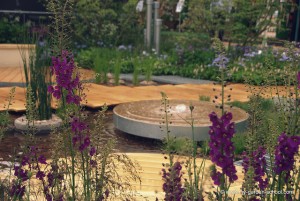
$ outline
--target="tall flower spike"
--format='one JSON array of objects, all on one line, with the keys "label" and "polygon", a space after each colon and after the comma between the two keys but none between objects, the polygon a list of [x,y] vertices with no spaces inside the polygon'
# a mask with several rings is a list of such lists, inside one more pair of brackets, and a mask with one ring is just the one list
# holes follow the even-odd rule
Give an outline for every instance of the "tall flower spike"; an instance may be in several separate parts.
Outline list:
[{"label": "tall flower spike", "polygon": [[231,183],[238,179],[236,174],[237,172],[233,162],[234,160],[234,147],[232,142],[232,138],[235,132],[234,126],[234,122],[230,122],[232,119],[232,113],[225,113],[220,119],[214,111],[209,116],[213,126],[210,126],[210,132],[209,130],[210,140],[209,144],[210,150],[210,157],[213,163],[222,168],[222,173],[215,170],[211,176],[213,180],[215,185],[221,185],[220,179],[222,174],[227,175]]},{"label": "tall flower spike", "polygon": [[165,191],[165,200],[181,200],[181,199],[183,195],[184,189],[182,186],[181,181],[182,175],[181,171],[182,167],[180,163],[181,162],[175,162],[173,166],[168,169],[168,173],[165,169],[162,169],[163,174],[162,177],[164,181],[163,188],[164,193]]},{"label": "tall flower spike", "polygon": [[57,84],[56,86],[49,86],[48,88],[48,92],[52,94],[57,99],[61,99],[64,89],[67,93],[66,97],[66,101],[68,104],[73,103],[77,105],[79,105],[81,100],[80,96],[76,95],[75,92],[76,90],[81,88],[81,85],[79,81],[79,76],[77,73],[74,78],[74,74],[75,66],[73,55],[64,49],[60,57],[52,57],[52,65],[50,68],[52,73],[55,75]]},{"label": "tall flower spike", "polygon": [[284,133],[282,133],[278,138],[278,144],[275,149],[275,167],[274,169],[275,173],[279,175],[284,172],[286,173],[286,182],[290,177],[290,173],[293,169],[293,168],[295,161],[294,157],[298,152],[299,147],[300,143],[300,136],[288,136]]},{"label": "tall flower spike", "polygon": [[254,170],[254,178],[253,176],[254,181],[258,183],[258,186],[260,191],[264,191],[268,185],[268,178],[264,178],[266,174],[266,160],[265,156],[266,152],[266,149],[261,146],[259,148],[251,153],[250,152],[250,156],[247,156],[247,155],[244,151],[243,156],[243,164],[242,164],[245,174],[248,172],[249,168],[249,166],[252,166]]}]

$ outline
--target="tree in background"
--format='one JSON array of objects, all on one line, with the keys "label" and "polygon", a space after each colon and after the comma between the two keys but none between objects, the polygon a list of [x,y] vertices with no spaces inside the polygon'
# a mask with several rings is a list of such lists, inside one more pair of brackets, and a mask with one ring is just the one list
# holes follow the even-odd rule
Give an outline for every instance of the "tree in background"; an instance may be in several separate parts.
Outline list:
[{"label": "tree in background", "polygon": [[274,20],[272,19],[274,15],[275,11],[285,12],[284,9],[288,7],[282,5],[279,0],[251,0],[247,1],[243,0],[190,0],[188,7],[188,15],[184,22],[184,26],[187,30],[202,33],[206,33],[215,36],[217,32],[220,38],[220,33],[224,32],[224,37],[230,42],[234,42],[243,45],[251,44],[255,43],[261,34],[271,26],[276,26],[280,19]]},{"label": "tree in background", "polygon": [[176,11],[176,7],[178,0],[160,0],[160,15],[163,21],[163,22],[167,29],[176,30],[178,23],[178,17],[179,17],[178,13],[174,12]]},{"label": "tree in background", "polygon": [[[135,11],[136,1],[132,0],[127,1],[103,0],[76,0],[74,8],[74,18],[72,22],[72,25],[74,29],[75,41],[77,41],[81,44],[88,46],[96,46],[100,44],[111,45],[109,44],[116,45],[119,43],[123,43],[123,39],[125,43],[133,43],[136,38],[136,34],[141,34],[140,21],[140,14]],[[126,36],[133,36],[131,37],[124,37]]]},{"label": "tree in background", "polygon": [[226,26],[225,21],[228,17],[231,7],[231,0],[223,0],[220,4],[219,0],[190,0],[188,6],[188,13],[186,19],[184,20],[183,27],[187,30],[193,32],[204,33],[213,37],[215,36],[221,35],[222,30],[224,30]]},{"label": "tree in background", "polygon": [[252,0],[248,1],[240,0],[233,0],[233,8],[232,12],[229,16],[229,20],[230,28],[231,29],[228,34],[228,38],[230,41],[234,41],[245,46],[247,44],[251,44],[257,41],[257,40],[262,33],[267,30],[268,27],[272,26],[276,26],[276,21],[273,20],[273,15],[274,17],[275,11],[281,10],[280,4],[280,0],[272,0],[274,1],[266,0]]}]

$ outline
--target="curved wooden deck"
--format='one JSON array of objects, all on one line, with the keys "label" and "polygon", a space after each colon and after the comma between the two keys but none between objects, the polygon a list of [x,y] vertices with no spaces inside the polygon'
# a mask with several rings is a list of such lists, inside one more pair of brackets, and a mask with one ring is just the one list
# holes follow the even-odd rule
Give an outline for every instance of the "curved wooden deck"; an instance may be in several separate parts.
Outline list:
[{"label": "curved wooden deck", "polygon": [[[86,101],[83,101],[82,105],[95,109],[99,108],[105,104],[111,106],[122,103],[143,100],[161,100],[161,92],[166,93],[170,100],[171,99],[199,100],[199,96],[208,96],[212,101],[217,95],[218,97],[217,101],[220,100],[220,92],[221,88],[219,85],[207,84],[193,84],[171,85],[149,86],[140,86],[136,87],[124,86],[107,86],[90,83],[87,83],[85,87]],[[226,96],[231,95],[231,101],[247,101],[249,96],[251,93],[247,91],[247,87],[243,84],[234,84],[227,86],[225,92]],[[17,112],[25,111],[25,97],[26,89],[17,86],[16,89],[14,100],[9,110]],[[2,106],[7,104],[7,100],[11,87],[2,87],[0,90],[0,111],[6,109]],[[275,89],[271,88],[266,88],[265,91],[272,91],[273,95],[275,95]],[[263,96],[270,97],[271,92],[266,92]],[[217,91],[212,91],[214,87]],[[54,102],[52,107],[56,107]]]},{"label": "curved wooden deck", "polygon": [[[113,87],[88,83],[85,88],[86,100],[82,104],[87,107],[95,109],[99,108],[105,104],[109,106],[116,105],[122,103],[143,100],[161,100],[161,92],[165,92],[170,99],[175,99],[198,100],[200,96],[209,96],[212,100],[215,96],[219,96],[220,91],[213,91],[212,88],[220,88],[220,86],[215,86],[211,84],[196,85],[194,84],[172,85],[148,86],[128,87],[130,86],[115,86]],[[10,111],[20,112],[25,111],[25,94],[26,92],[25,88],[17,87],[16,88],[15,94],[12,105],[11,104],[9,108]],[[230,92],[231,96],[231,100],[247,101],[247,96],[249,95],[246,91],[244,85],[239,84],[231,85],[235,89]],[[5,109],[3,105],[7,104],[7,100],[11,87],[2,87],[0,90],[0,111]],[[56,108],[55,103],[53,103],[53,107]]]}]

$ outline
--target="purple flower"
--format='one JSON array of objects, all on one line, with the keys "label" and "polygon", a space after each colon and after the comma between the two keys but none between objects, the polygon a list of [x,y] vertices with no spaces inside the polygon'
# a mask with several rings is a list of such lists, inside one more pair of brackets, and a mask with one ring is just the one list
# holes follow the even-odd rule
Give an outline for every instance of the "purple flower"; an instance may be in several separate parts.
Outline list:
[{"label": "purple flower", "polygon": [[53,93],[54,91],[54,87],[51,85],[49,85],[47,90],[49,93]]},{"label": "purple flower", "polygon": [[54,177],[53,173],[49,172],[47,175],[48,182],[50,187],[52,187],[54,184]]},{"label": "purple flower", "polygon": [[108,198],[109,194],[109,190],[107,188],[106,191],[104,193],[106,198]]},{"label": "purple flower", "polygon": [[83,122],[80,121],[78,117],[74,117],[71,122],[71,127],[72,131],[76,133],[77,132],[81,132],[85,130],[86,128],[87,130],[87,125]]},{"label": "purple flower", "polygon": [[21,199],[24,196],[25,192],[25,186],[21,186],[21,184],[15,183],[14,182],[11,188],[9,193],[11,197],[17,197]]},{"label": "purple flower", "polygon": [[42,164],[47,164],[46,159],[44,155],[40,155],[38,159],[38,162]]},{"label": "purple flower", "polygon": [[280,59],[278,60],[281,61],[291,61],[291,58],[287,56],[285,52],[283,52]]},{"label": "purple flower", "polygon": [[80,152],[84,151],[85,147],[86,148],[84,144],[81,144],[79,147],[79,151],[82,151]]},{"label": "purple flower", "polygon": [[85,150],[90,144],[90,139],[87,135],[84,139],[83,143],[79,146],[79,151],[81,151],[81,152]]},{"label": "purple flower", "polygon": [[258,149],[249,154],[251,155],[249,156],[248,157],[245,151],[243,154],[243,163],[242,163],[245,174],[248,172],[250,166],[253,167],[254,171],[254,178],[253,176],[254,182],[258,182],[258,186],[261,191],[264,191],[268,185],[268,178],[262,179],[265,177],[266,173],[266,160],[265,156],[266,152],[266,149],[261,146],[259,146]]},{"label": "purple flower", "polygon": [[73,136],[72,141],[73,145],[75,146],[78,141],[80,140],[78,135],[74,135],[76,136]]},{"label": "purple flower", "polygon": [[237,180],[236,169],[233,163],[234,159],[234,146],[232,142],[232,138],[235,132],[234,126],[234,122],[231,122],[232,118],[232,113],[226,113],[220,118],[218,118],[217,114],[214,112],[209,115],[212,126],[210,126],[210,132],[209,130],[210,140],[209,144],[210,150],[210,157],[213,163],[222,168],[222,173],[214,171],[212,174],[212,178],[216,185],[220,185],[220,178],[221,178],[220,174],[224,174],[228,176],[230,182],[232,183]]},{"label": "purple flower", "polygon": [[24,166],[28,164],[29,166],[30,162],[29,163],[30,158],[26,155],[25,154],[22,158],[21,165]]},{"label": "purple flower", "polygon": [[28,170],[25,170],[23,169],[19,166],[14,166],[14,176],[15,176],[22,180],[23,182],[28,180],[29,179],[28,174]]},{"label": "purple flower", "polygon": [[222,174],[218,171],[214,170],[211,174],[211,177],[214,182],[214,184],[220,186],[221,184],[221,180]]},{"label": "purple flower", "polygon": [[62,95],[61,91],[59,90],[54,90],[52,94],[53,94],[53,95],[56,99],[60,99]]},{"label": "purple flower", "polygon": [[38,171],[36,174],[36,178],[40,180],[44,180],[42,179],[46,176],[44,172],[42,171]]},{"label": "purple flower", "polygon": [[219,55],[218,56],[218,57],[214,59],[212,65],[215,66],[216,66],[222,69],[226,68],[227,63],[228,65],[229,59],[222,54],[221,54]]},{"label": "purple flower", "polygon": [[90,160],[90,166],[93,167],[97,167],[97,162],[94,160]]},{"label": "purple flower", "polygon": [[75,66],[74,59],[72,54],[65,50],[63,50],[61,56],[59,57],[52,57],[52,65],[50,68],[52,73],[55,75],[57,84],[55,87],[51,86],[48,86],[48,92],[52,94],[55,98],[60,99],[62,96],[63,90],[67,90],[66,102],[69,104],[73,103],[79,106],[81,99],[79,96],[75,94],[76,89],[81,89],[81,84],[79,80],[79,76],[78,74],[74,75]]},{"label": "purple flower", "polygon": [[87,147],[90,145],[90,138],[87,136],[84,140],[84,146]]},{"label": "purple flower", "polygon": [[89,152],[90,156],[93,156],[96,152],[96,148],[94,147],[93,146],[90,150],[90,154]]},{"label": "purple flower", "polygon": [[51,195],[50,194],[46,194],[46,200],[49,201],[53,201],[53,199]]},{"label": "purple flower", "polygon": [[164,169],[162,169],[163,174],[162,177],[164,182],[163,186],[163,190],[165,193],[165,200],[175,200],[176,197],[176,201],[182,200],[181,199],[183,195],[184,189],[182,186],[181,181],[182,175],[181,171],[182,167],[180,163],[181,162],[175,162],[172,167],[171,166],[168,170],[168,172]]},{"label": "purple flower", "polygon": [[275,165],[274,169],[275,173],[279,175],[285,172],[286,176],[286,182],[289,178],[290,176],[290,172],[294,169],[293,168],[295,161],[294,157],[298,151],[300,143],[300,136],[292,136],[290,137],[283,133],[278,137],[278,144],[275,149]]}]

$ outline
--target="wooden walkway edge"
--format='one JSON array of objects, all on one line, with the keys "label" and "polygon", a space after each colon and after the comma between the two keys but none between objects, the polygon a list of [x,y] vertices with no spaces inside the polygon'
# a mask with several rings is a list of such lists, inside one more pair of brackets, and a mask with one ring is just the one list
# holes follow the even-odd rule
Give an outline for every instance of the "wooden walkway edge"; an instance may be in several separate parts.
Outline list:
[{"label": "wooden walkway edge", "polygon": [[[104,105],[111,106],[116,105],[121,103],[137,101],[144,100],[161,100],[161,92],[166,93],[170,100],[171,99],[199,100],[199,96],[207,96],[211,97],[211,100],[221,92],[211,90],[217,87],[211,84],[206,84],[200,85],[194,84],[172,85],[148,86],[131,87],[127,86],[113,86],[115,87],[93,84],[88,83],[85,87],[86,101],[87,102],[83,101],[82,105],[93,109],[97,109]],[[16,87],[15,94],[12,105],[10,105],[9,109],[10,111],[21,112],[25,111],[25,100],[26,88]],[[247,96],[249,95],[245,90],[244,85],[234,85],[232,86],[237,89],[231,93],[232,99],[233,100],[247,101]],[[5,109],[4,105],[7,105],[7,101],[11,87],[4,87],[0,89],[0,111],[6,110]],[[56,108],[55,103],[53,103],[53,107]],[[218,85],[217,88],[221,88]]]}]

